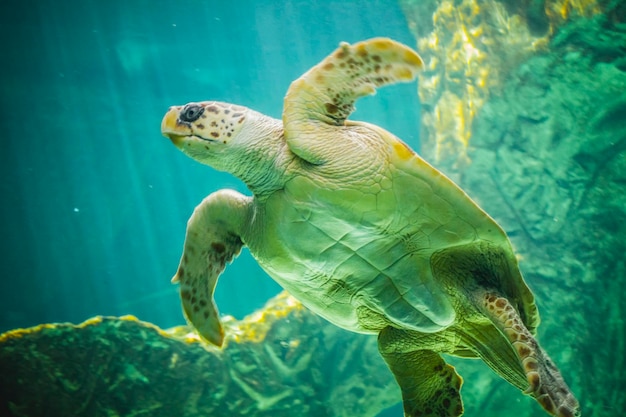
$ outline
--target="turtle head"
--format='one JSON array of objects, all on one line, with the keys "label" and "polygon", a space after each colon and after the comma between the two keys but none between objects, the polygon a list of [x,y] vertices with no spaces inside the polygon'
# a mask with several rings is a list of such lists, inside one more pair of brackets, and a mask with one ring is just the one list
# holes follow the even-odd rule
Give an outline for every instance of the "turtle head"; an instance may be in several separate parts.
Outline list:
[{"label": "turtle head", "polygon": [[197,161],[219,170],[228,172],[240,178],[253,190],[276,186],[267,182],[275,182],[278,171],[275,166],[277,153],[282,148],[279,143],[283,139],[281,122],[242,106],[213,101],[187,103],[183,106],[172,106],[163,118],[161,127],[162,134],[170,139],[181,151]]},{"label": "turtle head", "polygon": [[211,101],[207,102],[189,103],[183,106],[172,106],[162,120],[161,129],[163,134],[171,140],[174,145],[193,158],[202,162],[208,154],[218,153],[230,143],[239,134],[245,121],[249,109],[241,106]]}]

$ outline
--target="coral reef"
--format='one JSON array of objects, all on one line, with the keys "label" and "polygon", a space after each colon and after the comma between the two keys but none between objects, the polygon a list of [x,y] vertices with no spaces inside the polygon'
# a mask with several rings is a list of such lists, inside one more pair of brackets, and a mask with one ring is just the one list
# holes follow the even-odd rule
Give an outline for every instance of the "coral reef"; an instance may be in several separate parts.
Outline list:
[{"label": "coral reef", "polygon": [[379,356],[375,338],[350,334],[328,323],[304,309],[290,297],[282,294],[268,302],[264,309],[242,321],[226,320],[227,332],[226,346],[221,350],[205,344],[186,326],[165,331],[131,317],[111,318],[95,318],[80,325],[48,324],[29,329],[14,330],[0,336],[0,416],[87,416],[104,415],[141,416],[294,416],[374,416],[399,400],[400,394],[391,375]]}]

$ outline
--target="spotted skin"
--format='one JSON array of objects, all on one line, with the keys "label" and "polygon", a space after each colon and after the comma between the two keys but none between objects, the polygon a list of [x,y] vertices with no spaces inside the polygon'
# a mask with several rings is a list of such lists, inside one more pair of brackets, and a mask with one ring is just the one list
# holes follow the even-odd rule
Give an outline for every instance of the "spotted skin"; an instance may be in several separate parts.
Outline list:
[{"label": "spotted skin", "polygon": [[163,118],[162,131],[182,151],[196,160],[239,177],[255,195],[251,198],[227,189],[211,194],[200,204],[189,221],[184,249],[177,276],[185,315],[205,340],[221,346],[224,336],[212,297],[217,277],[245,244],[264,270],[313,312],[348,330],[378,335],[379,350],[402,389],[405,417],[459,417],[463,411],[460,393],[462,380],[440,354],[480,358],[508,382],[536,398],[548,413],[559,417],[579,416],[578,404],[560,374],[534,337],[539,318],[534,299],[522,276],[506,233],[453,182],[436,170],[399,139],[379,127],[362,122],[347,120],[358,98],[374,93],[377,87],[412,80],[424,65],[418,55],[409,48],[388,39],[377,38],[352,45],[345,43],[291,85],[285,97],[282,121],[236,105],[207,101],[172,107]]},{"label": "spotted skin", "polygon": [[406,416],[436,417],[447,416],[460,416],[463,412],[463,405],[461,400],[460,391],[463,381],[452,366],[446,364],[440,355],[430,348],[437,343],[430,334],[419,334],[388,327],[379,333],[378,340],[380,353],[394,375],[402,391],[403,405]]},{"label": "spotted skin", "polygon": [[[204,149],[208,149],[208,143],[213,143],[220,142],[224,144],[228,143],[240,130],[242,124],[245,120],[245,112],[247,109],[241,106],[212,101],[198,103],[191,103],[184,106],[177,106],[170,108],[181,115],[173,120],[167,120],[167,123],[175,124],[180,134],[169,136],[176,146],[183,144],[188,147],[194,146],[192,142],[181,140],[187,136],[192,136],[205,142]],[[173,115],[173,112],[168,114]]]},{"label": "spotted skin", "polygon": [[180,296],[185,317],[198,331],[202,338],[215,345],[222,346],[224,338],[224,332],[219,319],[219,315],[213,299],[213,293],[218,278],[228,262],[238,255],[243,245],[238,235],[238,219],[236,213],[247,204],[249,199],[229,190],[222,190],[207,197],[195,210],[188,223],[183,252],[177,271],[171,282],[180,284]]},{"label": "spotted skin", "polygon": [[558,369],[525,326],[515,309],[507,299],[496,295],[487,293],[483,297],[483,307],[485,312],[508,339],[516,350],[528,381],[528,386],[524,392],[534,397],[549,414],[559,417],[573,417],[578,415],[578,403],[567,387]]},{"label": "spotted skin", "polygon": [[[333,136],[337,126],[344,126],[347,118],[355,109],[354,104],[357,99],[369,95],[375,94],[376,88],[394,83],[412,81],[423,66],[421,58],[411,49],[387,39],[376,39],[352,45],[343,42],[338,49],[291,84],[284,101],[283,121],[285,128],[285,136],[291,150],[304,159],[314,163],[320,163],[324,161],[325,148],[319,142],[321,138]],[[399,147],[401,154],[406,154],[406,148]]]}]

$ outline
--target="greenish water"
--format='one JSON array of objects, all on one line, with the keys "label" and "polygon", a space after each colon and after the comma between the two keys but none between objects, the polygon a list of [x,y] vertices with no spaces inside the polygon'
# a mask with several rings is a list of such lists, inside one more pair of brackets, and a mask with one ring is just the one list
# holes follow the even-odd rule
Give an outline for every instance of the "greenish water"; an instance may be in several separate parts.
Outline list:
[{"label": "greenish water", "polygon": [[[2,144],[0,163],[2,254],[0,292],[0,330],[59,321],[79,322],[91,316],[132,314],[165,327],[183,323],[176,287],[169,283],[178,263],[188,216],[205,195],[224,186],[245,191],[245,187],[230,175],[218,173],[187,158],[160,135],[160,120],[170,105],[212,99],[241,104],[275,117],[281,116],[283,95],[291,82],[335,48],[341,40],[353,42],[375,36],[388,36],[410,45],[415,44],[399,7],[395,2],[332,1],[328,2],[288,1],[185,1],[8,0],[0,5],[0,35],[5,41],[0,69]],[[245,254],[223,274],[215,296],[222,312],[240,318],[258,308],[280,288]],[[382,125],[417,146],[419,107],[415,85],[403,85],[382,90],[376,98],[362,100],[354,117]]]},{"label": "greenish water", "polygon": [[[236,178],[201,165],[180,153],[160,132],[160,120],[169,106],[211,99],[240,104],[279,119],[283,97],[290,83],[338,46],[339,41],[352,42],[383,35],[415,47],[416,42],[396,1],[289,1],[111,0],[7,0],[0,3],[0,36],[3,41],[0,70],[0,126],[2,130],[0,157],[0,274],[0,331],[50,322],[81,322],[95,315],[132,315],[166,328],[184,323],[176,287],[170,284],[181,253],[187,219],[195,206],[209,193],[226,187],[248,192]],[[501,91],[487,99],[474,121],[471,146],[466,150],[472,163],[460,170],[446,165],[463,187],[506,229],[521,259],[520,266],[536,297],[543,320],[538,337],[581,402],[586,417],[610,417],[624,415],[626,327],[624,323],[626,168],[626,4],[615,0],[602,2],[610,12],[574,20],[556,31],[543,50],[502,66],[511,69]],[[544,415],[538,405],[476,361],[452,360],[466,381],[462,392],[468,416]],[[360,100],[353,118],[381,125],[419,150],[420,106],[415,83],[382,88],[376,96]],[[220,279],[215,298],[221,312],[240,318],[256,310],[280,290],[245,251]],[[403,6],[428,9],[430,3],[405,0]],[[380,415],[400,416],[398,405]],[[530,16],[543,10],[534,1]],[[515,2],[500,1],[512,9]]]}]

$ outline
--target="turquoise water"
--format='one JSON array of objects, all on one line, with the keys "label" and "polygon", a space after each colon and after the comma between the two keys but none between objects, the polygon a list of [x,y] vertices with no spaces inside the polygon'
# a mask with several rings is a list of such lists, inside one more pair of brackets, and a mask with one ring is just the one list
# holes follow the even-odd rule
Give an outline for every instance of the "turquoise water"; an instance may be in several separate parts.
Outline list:
[{"label": "turquoise water", "polygon": [[[238,103],[279,119],[283,97],[290,83],[336,48],[340,41],[352,42],[383,35],[415,47],[416,42],[399,5],[392,1],[280,1],[8,0],[0,3],[0,36],[3,41],[0,70],[0,125],[3,134],[0,155],[0,233],[0,331],[52,322],[79,323],[95,315],[132,315],[165,328],[184,323],[176,287],[170,284],[181,254],[186,223],[195,206],[209,193],[227,187],[247,193],[245,186],[233,177],[197,163],[179,152],[160,132],[161,119],[169,106],[193,101],[214,100]],[[626,381],[623,373],[626,332],[623,296],[625,288],[626,162],[626,5],[622,0],[599,2],[609,11],[562,24],[542,48],[527,55],[509,49],[505,55],[517,58],[500,66],[511,72],[502,80],[502,89],[487,99],[474,121],[468,156],[472,163],[458,167],[440,163],[509,233],[528,284],[536,295],[543,322],[537,336],[581,402],[586,417],[608,417],[624,415]],[[535,402],[493,374],[482,362],[457,359],[453,362],[466,381],[462,392],[468,416],[544,415]],[[420,106],[415,83],[388,87],[358,102],[358,111],[350,117],[381,125],[419,150]],[[280,288],[262,272],[246,251],[221,276],[215,296],[221,313],[241,318],[263,306]],[[541,31],[548,28],[540,2],[532,2],[533,8],[519,12]],[[432,2],[406,2],[404,7],[428,10]],[[431,31],[429,12],[417,32],[423,35]],[[432,142],[423,148],[428,160],[433,155]],[[383,415],[400,416],[398,405]],[[514,14],[517,3],[501,1]],[[478,46],[486,51],[497,50],[487,44]]]},{"label": "turquoise water", "polygon": [[[176,287],[169,282],[177,267],[188,216],[205,195],[226,186],[245,192],[245,187],[230,175],[219,173],[184,156],[160,134],[160,120],[170,105],[213,99],[241,104],[277,118],[281,116],[283,95],[291,82],[335,48],[340,41],[353,42],[375,36],[388,36],[412,46],[415,42],[396,2],[331,1],[327,2],[289,1],[182,1],[8,0],[0,5],[0,35],[5,41],[0,69],[2,142],[0,161],[2,254],[0,292],[0,331],[47,322],[80,322],[92,316],[132,314],[165,327],[183,323]],[[280,290],[245,253],[223,274],[215,296],[222,313],[240,318],[262,306],[265,301]],[[417,147],[419,105],[414,84],[389,87],[375,97],[362,100],[354,117],[382,125]]]}]

